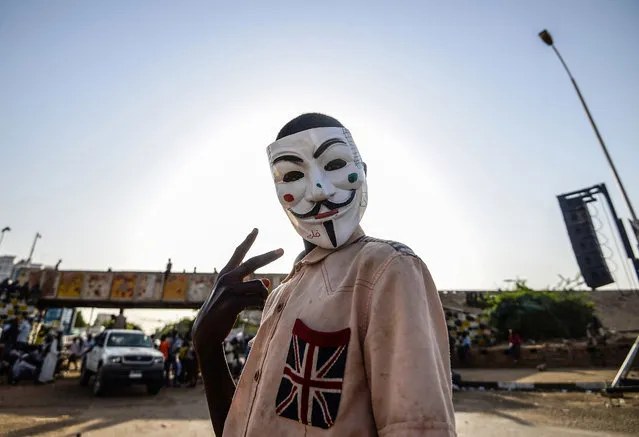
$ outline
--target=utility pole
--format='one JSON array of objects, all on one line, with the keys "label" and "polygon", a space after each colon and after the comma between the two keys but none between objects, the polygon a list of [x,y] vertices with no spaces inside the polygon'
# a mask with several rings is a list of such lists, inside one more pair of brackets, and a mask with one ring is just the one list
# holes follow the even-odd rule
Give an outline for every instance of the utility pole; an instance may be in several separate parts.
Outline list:
[{"label": "utility pole", "polygon": [[0,244],[1,244],[4,238],[5,232],[10,232],[11,230],[11,228],[7,226],[8,227],[4,227],[0,232]]}]

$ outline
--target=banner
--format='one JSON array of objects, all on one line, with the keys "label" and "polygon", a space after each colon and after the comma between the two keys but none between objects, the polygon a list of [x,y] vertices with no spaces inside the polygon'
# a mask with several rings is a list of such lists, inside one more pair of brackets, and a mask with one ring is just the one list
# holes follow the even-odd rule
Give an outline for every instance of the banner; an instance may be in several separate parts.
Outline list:
[{"label": "banner", "polygon": [[84,273],[80,272],[61,272],[58,286],[57,291],[57,298],[67,298],[76,299],[80,298],[84,277]]},{"label": "banner", "polygon": [[165,282],[164,286],[163,301],[184,301],[186,296],[186,292],[189,278],[189,274],[169,274]]},{"label": "banner", "polygon": [[111,290],[111,299],[116,300],[132,300],[135,288],[136,277],[137,275],[133,273],[115,273],[113,278]]},{"label": "banner", "polygon": [[58,286],[59,276],[59,272],[52,269],[44,269],[43,274],[41,289],[41,298],[55,298]]},{"label": "banner", "polygon": [[204,302],[208,297],[212,290],[217,278],[217,274],[192,274],[187,293],[187,302]]},{"label": "banner", "polygon": [[163,275],[160,273],[137,273],[137,281],[135,289],[134,300],[137,301],[158,301],[162,299],[163,281]]},{"label": "banner", "polygon": [[87,272],[85,275],[85,279],[81,294],[81,298],[89,300],[106,300],[109,298],[111,287],[111,283],[113,275],[112,273],[93,272]]},{"label": "banner", "polygon": [[[31,288],[40,283],[40,298],[46,301],[70,299],[86,301],[86,306],[106,306],[119,307],[118,302],[130,302],[132,307],[170,308],[172,304],[182,307],[195,308],[204,303],[212,291],[219,273],[172,273],[167,275],[161,272],[148,272],[76,271],[58,271],[50,268],[42,270],[30,269],[24,278]],[[283,274],[255,274],[245,279],[249,280],[266,277],[270,280],[269,292],[276,288],[287,275]],[[83,306],[81,301],[78,305]]]}]

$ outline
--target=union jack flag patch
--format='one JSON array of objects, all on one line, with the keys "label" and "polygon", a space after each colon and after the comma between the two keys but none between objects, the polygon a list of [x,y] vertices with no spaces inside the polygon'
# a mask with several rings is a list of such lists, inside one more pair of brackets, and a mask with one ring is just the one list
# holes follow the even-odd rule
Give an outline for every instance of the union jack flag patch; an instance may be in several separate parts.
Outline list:
[{"label": "union jack flag patch", "polygon": [[337,416],[342,390],[348,345],[350,337],[350,328],[335,332],[321,332],[313,330],[297,319],[294,326],[286,362],[276,399],[276,411],[278,415],[309,425],[327,429],[333,425]]}]

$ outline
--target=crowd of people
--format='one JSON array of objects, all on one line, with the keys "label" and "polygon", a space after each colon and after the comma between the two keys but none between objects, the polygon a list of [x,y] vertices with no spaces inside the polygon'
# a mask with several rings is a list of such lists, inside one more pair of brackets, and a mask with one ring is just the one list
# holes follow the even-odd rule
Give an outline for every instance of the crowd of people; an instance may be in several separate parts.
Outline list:
[{"label": "crowd of people", "polygon": [[[449,334],[449,343],[451,356],[456,353],[459,363],[467,363],[471,360],[472,350],[472,341],[468,332],[464,330],[458,338],[454,338]],[[509,355],[515,364],[519,362],[521,354],[521,350],[522,340],[519,334],[511,329],[509,329],[508,342],[508,347],[504,350],[504,354]]]},{"label": "crowd of people", "polygon": [[[0,379],[13,384],[26,381],[41,383],[52,382],[66,370],[79,371],[84,357],[94,344],[93,336],[89,334],[75,337],[69,342],[69,337],[64,337],[60,328],[43,326],[35,315],[35,309],[33,314],[25,312],[0,320]],[[165,385],[195,387],[199,374],[199,368],[194,348],[191,342],[190,332],[183,336],[175,330],[156,339],[154,344],[165,356]],[[20,286],[17,281],[5,280],[0,283],[0,301],[5,307],[16,308],[36,303],[38,295],[38,289],[30,290],[27,284]],[[238,333],[223,344],[227,354],[229,367],[236,380],[240,375],[249,349],[248,342],[250,338]],[[112,322],[108,329],[125,329],[127,324],[122,309],[117,316],[112,316]]]},{"label": "crowd of people", "polygon": [[162,335],[156,345],[159,351],[163,353],[164,357],[165,385],[168,387],[181,387],[179,386],[195,387],[198,376],[198,366],[197,359],[194,348],[188,335],[184,338],[175,330],[167,335]]},{"label": "crowd of people", "polygon": [[224,341],[223,346],[225,353],[228,366],[232,376],[235,380],[239,379],[250,350],[250,341],[255,336],[251,335],[246,336],[244,333],[240,332]]},{"label": "crowd of people", "polygon": [[[79,336],[74,337],[69,344],[65,346],[62,333],[55,329],[40,329],[46,332],[41,342],[29,344],[27,340],[31,329],[30,319],[24,317],[17,324],[13,321],[5,326],[0,337],[0,343],[4,345],[0,355],[0,376],[4,376],[10,384],[16,384],[21,381],[33,381],[37,383],[46,383],[51,382],[65,370],[76,371],[81,370],[81,363],[85,355],[95,345],[92,334],[88,334],[86,338]],[[167,387],[195,387],[199,372],[195,351],[189,338],[184,338],[174,331],[168,335],[164,335],[155,343],[155,347],[165,355],[165,383]]]},{"label": "crowd of people", "polygon": [[[180,335],[176,329],[169,333],[160,336],[155,342],[155,346],[165,356],[165,386],[170,387],[194,387],[199,377],[199,365],[190,334]],[[230,336],[223,343],[224,349],[229,370],[235,380],[239,379],[250,350],[250,341],[254,336],[240,332]]]},{"label": "crowd of people", "polygon": [[19,318],[14,318],[3,326],[0,342],[3,346],[0,355],[0,376],[4,376],[9,383],[16,384],[20,381],[28,380],[43,384],[53,381],[60,372],[65,354],[62,353],[63,337],[59,330],[52,328],[41,328],[35,343],[29,344],[29,338],[32,328],[33,319],[25,313]]},{"label": "crowd of people", "polygon": [[0,302],[7,303],[15,299],[28,304],[35,304],[38,300],[40,296],[40,289],[38,285],[30,288],[27,283],[20,285],[17,281],[13,281],[9,279],[4,279],[0,284]]}]

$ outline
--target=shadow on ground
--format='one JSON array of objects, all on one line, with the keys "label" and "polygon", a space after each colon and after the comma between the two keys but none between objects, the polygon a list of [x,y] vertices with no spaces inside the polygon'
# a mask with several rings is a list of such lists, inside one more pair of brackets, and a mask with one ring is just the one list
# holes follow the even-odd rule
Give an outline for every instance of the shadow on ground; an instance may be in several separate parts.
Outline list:
[{"label": "shadow on ground", "polygon": [[510,420],[524,426],[536,426],[532,423],[514,415],[508,411],[527,410],[536,409],[537,405],[533,400],[523,399],[515,399],[509,396],[507,392],[491,391],[490,392],[477,390],[473,391],[455,392],[453,396],[455,411],[460,412],[490,414]]}]

